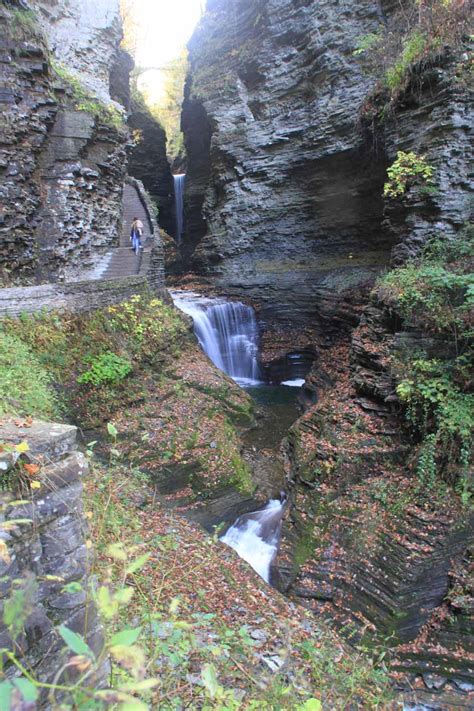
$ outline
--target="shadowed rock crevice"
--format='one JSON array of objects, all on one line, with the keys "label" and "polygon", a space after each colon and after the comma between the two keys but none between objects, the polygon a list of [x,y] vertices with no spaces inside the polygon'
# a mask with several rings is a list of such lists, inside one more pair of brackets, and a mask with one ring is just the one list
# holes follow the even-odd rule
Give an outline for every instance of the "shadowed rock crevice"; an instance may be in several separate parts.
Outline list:
[{"label": "shadowed rock crevice", "polygon": [[185,230],[180,248],[188,269],[190,256],[206,232],[206,223],[203,213],[204,194],[209,180],[211,165],[209,152],[212,132],[212,127],[203,104],[199,101],[191,98],[190,78],[185,85],[181,127],[184,134],[188,161],[184,206],[186,218],[185,223]]},{"label": "shadowed rock crevice", "polygon": [[132,99],[128,119],[128,123],[134,137],[134,144],[129,154],[128,171],[131,175],[141,181],[150,195],[158,210],[158,221],[160,226],[169,233],[173,233],[174,227],[174,205],[173,182],[169,163],[166,154],[166,135],[164,129],[145,106],[139,103],[136,99]]}]

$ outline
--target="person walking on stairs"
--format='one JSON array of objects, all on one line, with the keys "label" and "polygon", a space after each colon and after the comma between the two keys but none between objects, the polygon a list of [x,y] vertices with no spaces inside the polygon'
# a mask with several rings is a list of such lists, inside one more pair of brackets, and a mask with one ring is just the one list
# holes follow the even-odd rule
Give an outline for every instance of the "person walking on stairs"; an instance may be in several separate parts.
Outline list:
[{"label": "person walking on stairs", "polygon": [[138,217],[134,217],[131,226],[130,241],[131,239],[132,248],[137,255],[141,249],[143,248],[141,241],[143,233],[144,227],[143,223]]}]

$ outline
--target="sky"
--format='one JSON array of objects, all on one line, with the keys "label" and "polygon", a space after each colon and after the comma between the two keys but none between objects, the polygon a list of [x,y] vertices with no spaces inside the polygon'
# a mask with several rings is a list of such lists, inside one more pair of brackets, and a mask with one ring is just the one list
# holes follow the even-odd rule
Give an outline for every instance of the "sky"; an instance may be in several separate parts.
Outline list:
[{"label": "sky", "polygon": [[[204,9],[205,0],[134,0],[134,13],[138,26],[138,35],[139,41],[137,50],[136,63],[142,66],[160,67],[179,55],[181,49],[188,41]],[[163,75],[159,72],[148,72],[142,77],[141,84],[154,99],[158,100],[162,89]]]}]

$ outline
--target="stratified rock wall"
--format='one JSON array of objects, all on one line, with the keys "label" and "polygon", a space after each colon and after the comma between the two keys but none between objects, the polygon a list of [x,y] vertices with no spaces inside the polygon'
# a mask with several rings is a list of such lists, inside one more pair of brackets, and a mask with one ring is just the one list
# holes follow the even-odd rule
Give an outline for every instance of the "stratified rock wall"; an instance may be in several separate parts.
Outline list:
[{"label": "stratified rock wall", "polygon": [[435,237],[454,238],[472,218],[472,193],[474,189],[474,175],[472,169],[474,155],[472,119],[473,93],[469,75],[469,55],[447,48],[444,54],[438,57],[428,66],[421,65],[415,68],[412,80],[401,98],[393,116],[389,117],[381,130],[386,154],[390,163],[395,159],[398,150],[413,151],[423,156],[434,169],[434,189],[429,192],[413,189],[404,200],[387,200],[384,209],[384,226],[392,235],[396,246],[393,251],[393,263],[399,263],[418,254],[427,241]]},{"label": "stratified rock wall", "polygon": [[[375,30],[379,22],[376,2],[292,2],[288,0],[227,3],[216,1],[208,4],[208,11],[190,43],[190,68],[183,117],[189,163],[187,186],[187,240],[193,243],[208,226],[193,255],[194,268],[212,275],[214,282],[229,292],[245,293],[263,302],[263,318],[269,312],[284,322],[304,321],[309,316],[334,316],[334,295],[371,279],[389,256],[390,246],[382,231],[384,163],[365,148],[363,136],[356,132],[357,112],[373,80],[362,71],[352,54],[358,37]],[[206,154],[209,133],[211,151]]]},{"label": "stratified rock wall", "polygon": [[[35,421],[3,421],[0,431],[1,440],[12,445],[27,442],[29,447],[26,464],[35,472],[36,488],[27,489],[25,470],[19,461],[15,462],[15,452],[4,448],[1,456],[2,488],[0,495],[0,516],[4,524],[1,528],[0,538],[5,546],[0,563],[0,606],[2,610],[8,599],[21,591],[23,595],[21,615],[26,612],[26,620],[17,637],[2,618],[0,626],[0,645],[8,649],[42,682],[52,683],[57,680],[56,673],[63,667],[68,651],[56,628],[63,624],[82,635],[97,655],[102,651],[104,641],[102,628],[89,589],[90,562],[88,558],[86,542],[88,531],[82,503],[82,478],[88,474],[88,460],[78,449],[77,428],[68,425]],[[7,676],[14,675],[13,664],[4,663]],[[37,708],[50,708],[42,697]]]},{"label": "stratified rock wall", "polygon": [[71,3],[64,0],[34,0],[31,4],[38,12],[40,22],[48,39],[50,47],[56,61],[61,63],[80,79],[82,84],[95,96],[104,101],[110,100],[109,80],[111,68],[114,64],[122,34],[122,26],[119,0],[75,0]]},{"label": "stratified rock wall", "polygon": [[[313,319],[354,323],[353,312],[341,304],[348,295],[353,304],[360,300],[353,288],[366,285],[392,256],[404,260],[440,229],[455,235],[469,216],[469,84],[458,77],[463,58],[446,52],[427,69],[426,62],[414,72],[412,83],[377,128],[377,136],[365,129],[363,117],[380,78],[379,70],[353,54],[361,37],[381,28],[402,5],[392,2],[337,0],[294,2],[287,0],[239,0],[235,3],[213,0],[190,43],[190,71],[186,87],[182,124],[188,153],[188,177],[186,187],[186,232],[183,251],[196,272],[206,274],[227,293],[250,296],[262,305],[261,319],[276,318],[283,324],[301,324]],[[435,169],[436,192],[427,195],[413,191],[407,204],[382,199],[387,165],[393,162],[399,149],[424,154]]]},{"label": "stratified rock wall", "polygon": [[[112,65],[113,48],[117,51],[121,36],[117,0],[104,3],[81,2],[77,3],[54,2],[32,4],[32,10],[26,12],[22,7],[1,6],[2,42],[0,66],[4,87],[0,95],[4,120],[0,137],[1,168],[0,185],[1,196],[0,227],[1,232],[0,265],[6,283],[40,282],[69,278],[92,263],[99,252],[118,242],[117,230],[120,222],[122,185],[126,168],[125,146],[129,136],[121,124],[121,109],[110,101],[108,66]],[[98,54],[102,54],[97,69],[94,75],[94,63]],[[71,30],[67,44],[63,36]],[[53,72],[52,51],[57,72]],[[74,33],[70,28],[79,23]]]},{"label": "stratified rock wall", "polygon": [[[433,675],[440,675],[438,708],[451,708],[447,699],[469,686],[473,672],[474,619],[472,612],[472,590],[464,568],[474,541],[474,513],[447,487],[427,489],[416,470],[417,455],[412,441],[401,425],[390,358],[396,350],[424,348],[429,357],[446,357],[446,343],[404,324],[393,308],[374,295],[351,338],[348,358],[345,345],[321,356],[334,385],[323,382],[320,362],[307,380],[307,387],[316,382],[319,398],[291,428],[287,444],[288,484],[292,506],[283,527],[282,543],[276,565],[275,581],[284,591],[302,599],[319,614],[324,613],[353,640],[381,641],[393,649],[393,666],[409,676],[402,682],[410,687],[417,675],[424,695],[428,693]],[[468,708],[471,699],[461,695],[458,708]],[[453,584],[454,571],[466,581]]]}]

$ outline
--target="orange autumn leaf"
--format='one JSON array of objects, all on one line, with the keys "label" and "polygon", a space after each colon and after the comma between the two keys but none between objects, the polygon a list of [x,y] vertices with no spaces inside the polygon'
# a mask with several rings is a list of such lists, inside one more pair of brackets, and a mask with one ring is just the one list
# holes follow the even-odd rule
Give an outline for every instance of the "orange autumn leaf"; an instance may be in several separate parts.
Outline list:
[{"label": "orange autumn leaf", "polygon": [[25,463],[23,466],[28,475],[32,476],[38,473],[40,469],[40,467],[36,464]]}]

